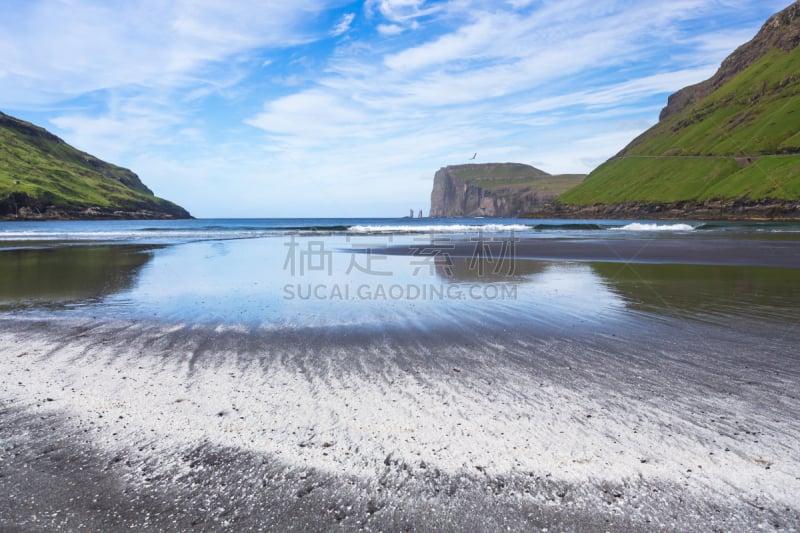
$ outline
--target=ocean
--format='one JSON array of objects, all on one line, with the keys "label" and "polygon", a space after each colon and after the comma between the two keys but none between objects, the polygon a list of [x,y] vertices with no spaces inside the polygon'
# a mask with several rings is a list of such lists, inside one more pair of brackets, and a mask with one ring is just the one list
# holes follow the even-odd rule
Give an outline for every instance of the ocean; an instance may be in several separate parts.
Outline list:
[{"label": "ocean", "polygon": [[[730,292],[738,291],[744,303],[770,294],[779,300],[796,297],[795,270],[785,266],[800,266],[800,257],[784,253],[776,271],[762,247],[773,250],[777,242],[795,243],[800,237],[800,225],[794,223],[720,223],[655,221],[475,219],[214,219],[166,221],[92,221],[3,223],[0,228],[0,309],[17,314],[75,316],[235,325],[264,328],[329,326],[339,324],[389,326],[425,315],[430,324],[444,320],[505,320],[508,313],[529,320],[544,320],[557,326],[570,317],[613,319],[633,305],[658,302],[655,294],[640,294],[646,286],[661,292],[665,312],[676,311],[669,303],[688,286],[708,299],[693,306],[698,314],[720,299],[730,311]],[[741,251],[735,257],[714,252],[713,247],[727,244]],[[664,281],[683,272],[688,273],[676,287],[662,286]],[[655,250],[674,250],[674,257],[650,257]],[[641,287],[631,295],[631,277],[640,277]],[[750,250],[740,247],[742,242],[757,244]],[[742,293],[742,287],[752,287],[754,294]],[[699,261],[690,251],[700,251]]]},{"label": "ocean", "polygon": [[615,236],[643,232],[657,233],[664,232],[755,233],[800,233],[800,224],[795,222],[753,222],[655,221],[530,219],[463,218],[459,219],[403,218],[294,218],[290,219],[192,219],[188,220],[3,222],[0,226],[0,244],[5,249],[14,243],[44,242],[133,243],[173,244],[203,240],[271,237],[295,234],[350,234],[434,234],[469,235],[481,231],[489,233],[514,233],[517,237],[538,238]]},{"label": "ocean", "polygon": [[800,223],[755,222],[475,219],[210,219],[171,221],[8,222],[0,224],[0,495],[0,529],[229,529],[322,530],[337,527],[374,530],[425,529],[435,522],[444,530],[653,530],[796,528],[800,522],[800,450],[800,361],[796,347],[800,309]]}]

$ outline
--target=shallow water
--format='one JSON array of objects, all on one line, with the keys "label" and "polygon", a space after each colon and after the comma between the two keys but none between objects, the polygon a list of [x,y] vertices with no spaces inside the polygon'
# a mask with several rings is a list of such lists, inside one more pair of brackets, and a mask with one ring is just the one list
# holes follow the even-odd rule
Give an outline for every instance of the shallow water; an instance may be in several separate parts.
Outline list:
[{"label": "shallow water", "polygon": [[[442,327],[473,322],[480,327],[501,324],[548,324],[557,329],[566,321],[586,323],[639,320],[638,311],[670,316],[760,316],[783,320],[797,320],[800,297],[800,269],[731,265],[648,264],[627,261],[599,262],[588,256],[582,261],[539,261],[521,258],[517,242],[537,240],[513,230],[465,231],[461,223],[448,233],[397,234],[388,229],[367,234],[328,230],[298,234],[294,227],[346,227],[397,228],[397,221],[355,225],[346,220],[257,222],[253,221],[196,223],[198,229],[187,231],[187,222],[157,223],[152,227],[127,222],[99,232],[99,223],[76,223],[67,239],[61,233],[66,223],[31,229],[32,240],[0,245],[0,308],[13,313],[62,312],[69,316],[158,322],[239,325],[251,328],[362,327]],[[695,235],[679,230],[655,237],[670,246],[693,246]],[[561,237],[565,242],[596,241],[601,230],[589,230],[591,237]],[[399,255],[382,252],[390,246],[406,245],[411,252]],[[716,236],[719,241],[736,242],[737,237],[723,231]],[[457,242],[472,253],[460,257],[452,250]],[[59,241],[41,241],[43,235],[61,235]],[[650,239],[640,240],[642,249],[653,245]],[[278,234],[260,234],[269,225]],[[636,231],[626,239],[642,239]],[[258,232],[242,239],[242,232]],[[86,242],[86,234],[100,240]],[[159,237],[151,241],[156,226]]]}]

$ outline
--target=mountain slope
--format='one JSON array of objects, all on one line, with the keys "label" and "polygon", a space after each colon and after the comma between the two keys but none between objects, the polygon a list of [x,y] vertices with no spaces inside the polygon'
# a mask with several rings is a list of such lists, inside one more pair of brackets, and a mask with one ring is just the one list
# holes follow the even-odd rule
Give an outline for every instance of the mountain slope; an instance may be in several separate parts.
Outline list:
[{"label": "mountain slope", "polygon": [[189,213],[178,205],[155,196],[132,171],[105,162],[72,147],[56,136],[39,127],[0,112],[0,218],[14,219],[129,218],[189,218]]},{"label": "mountain slope", "polygon": [[431,197],[431,207],[429,213],[431,217],[463,217],[478,216],[501,217],[514,217],[535,211],[558,195],[583,180],[585,175],[551,175],[532,166],[514,163],[487,163],[447,166],[436,172]]},{"label": "mountain slope", "polygon": [[737,206],[766,206],[780,216],[796,212],[800,189],[800,2],[796,2],[768,20],[754,39],[738,49],[726,59],[713,78],[681,90],[671,96],[658,124],[635,139],[617,155],[593,171],[583,183],[557,199],[565,209],[594,204],[612,205],[606,211],[626,215],[626,204],[634,204],[635,210],[641,210],[644,204],[670,208],[675,215],[683,208],[686,215],[701,214],[737,215]]}]

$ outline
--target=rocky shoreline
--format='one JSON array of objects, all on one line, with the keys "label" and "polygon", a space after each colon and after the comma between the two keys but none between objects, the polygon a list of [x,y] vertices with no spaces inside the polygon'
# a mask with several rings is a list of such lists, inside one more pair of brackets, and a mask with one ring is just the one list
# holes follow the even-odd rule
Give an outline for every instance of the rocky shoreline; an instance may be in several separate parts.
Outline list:
[{"label": "rocky shoreline", "polygon": [[703,202],[691,201],[664,203],[635,202],[615,204],[569,205],[556,202],[552,202],[533,212],[524,214],[521,218],[609,219],[660,219],[675,220],[688,219],[711,220],[800,220],[800,201],[796,200],[790,201],[766,199],[762,200],[736,200],[732,201],[712,200]]},{"label": "rocky shoreline", "polygon": [[78,220],[145,220],[152,219],[165,220],[194,218],[188,213],[184,216],[161,211],[141,210],[116,210],[97,207],[90,207],[70,209],[51,207],[41,211],[26,207],[21,209],[15,214],[6,214],[0,215],[0,221],[55,221]]},{"label": "rocky shoreline", "polygon": [[155,219],[186,219],[193,218],[190,213],[181,207],[171,202],[153,197],[152,200],[139,202],[127,205],[128,209],[121,209],[120,206],[106,207],[87,205],[58,205],[40,200],[24,193],[15,193],[5,198],[0,200],[0,221],[36,221],[59,220],[132,220]]}]

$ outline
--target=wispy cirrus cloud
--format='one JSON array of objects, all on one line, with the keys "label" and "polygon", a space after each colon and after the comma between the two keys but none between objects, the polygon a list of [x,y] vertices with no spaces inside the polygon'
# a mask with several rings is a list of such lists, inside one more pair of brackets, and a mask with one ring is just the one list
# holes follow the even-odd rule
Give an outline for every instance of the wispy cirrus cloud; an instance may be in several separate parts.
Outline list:
[{"label": "wispy cirrus cloud", "polygon": [[396,24],[380,24],[376,26],[377,31],[382,35],[386,35],[389,36],[394,35],[398,35],[404,32],[406,30],[403,26]]},{"label": "wispy cirrus cloud", "polygon": [[371,15],[377,11],[388,21],[397,24],[403,24],[412,23],[418,19],[436,14],[444,10],[446,7],[447,2],[434,2],[423,0],[365,0],[364,5],[365,11]]},{"label": "wispy cirrus cloud", "polygon": [[144,0],[137,2],[63,2],[42,1],[20,2],[12,9],[4,9],[2,21],[3,37],[0,41],[0,67],[16,85],[3,88],[4,101],[17,105],[45,102],[82,95],[88,92],[128,86],[168,88],[201,82],[214,64],[261,47],[297,45],[313,40],[314,32],[305,24],[304,17],[322,7],[322,1],[302,0],[288,4],[245,0],[232,9],[225,4],[207,0],[167,2]]},{"label": "wispy cirrus cloud", "polygon": [[356,17],[355,13],[345,13],[341,18],[335,26],[331,32],[331,35],[335,37],[344,34],[350,30],[352,24]]}]

